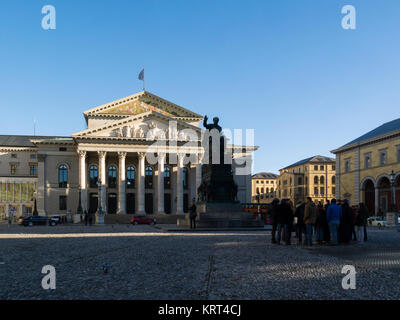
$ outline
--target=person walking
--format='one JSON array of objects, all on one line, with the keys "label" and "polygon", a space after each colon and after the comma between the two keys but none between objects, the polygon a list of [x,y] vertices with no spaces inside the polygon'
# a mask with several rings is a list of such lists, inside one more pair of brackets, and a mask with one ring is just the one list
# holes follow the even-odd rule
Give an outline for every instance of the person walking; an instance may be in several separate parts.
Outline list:
[{"label": "person walking", "polygon": [[88,214],[86,210],[84,212],[84,218],[85,226],[87,226],[88,222]]},{"label": "person walking", "polygon": [[190,208],[190,229],[196,229],[196,225],[197,209],[195,202],[195,199],[193,199],[192,206]]},{"label": "person walking", "polygon": [[312,246],[312,240],[313,230],[316,220],[316,207],[311,197],[307,197],[305,206],[304,215],[304,222],[306,229],[306,245],[308,246]]},{"label": "person walking", "polygon": [[305,233],[305,227],[303,219],[304,219],[304,213],[305,203],[301,201],[299,201],[296,207],[295,214],[294,213],[295,218],[297,218],[296,228],[298,239],[297,243],[298,245],[302,245],[303,243],[303,233]]},{"label": "person walking", "polygon": [[279,200],[275,198],[272,202],[271,205],[270,213],[272,229],[272,235],[271,242],[272,244],[276,244],[277,243],[276,238],[277,227],[278,223],[279,207]]},{"label": "person walking", "polygon": [[338,243],[338,231],[340,222],[342,215],[342,208],[336,204],[336,199],[332,199],[331,204],[328,208],[327,211],[327,219],[331,236],[331,240],[333,245],[337,245]]}]

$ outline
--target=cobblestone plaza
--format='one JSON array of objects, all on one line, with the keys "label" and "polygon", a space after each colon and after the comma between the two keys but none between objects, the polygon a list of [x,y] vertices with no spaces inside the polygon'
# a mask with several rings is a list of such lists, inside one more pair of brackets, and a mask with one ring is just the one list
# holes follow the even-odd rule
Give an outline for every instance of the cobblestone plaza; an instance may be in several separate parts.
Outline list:
[{"label": "cobblestone plaza", "polygon": [[[28,228],[0,225],[0,299],[398,299],[400,295],[400,233],[395,229],[369,229],[369,241],[364,244],[353,244],[338,247],[316,246],[309,248],[297,246],[271,245],[269,231],[237,232],[168,232],[149,226],[112,225],[101,227],[67,226]],[[43,265],[53,265],[56,270],[56,290],[45,290],[40,286],[43,276],[41,272]],[[341,272],[344,265],[354,265],[356,273],[356,290],[344,290],[341,283],[344,276]],[[110,267],[109,273],[105,275],[102,268],[106,262]]]}]

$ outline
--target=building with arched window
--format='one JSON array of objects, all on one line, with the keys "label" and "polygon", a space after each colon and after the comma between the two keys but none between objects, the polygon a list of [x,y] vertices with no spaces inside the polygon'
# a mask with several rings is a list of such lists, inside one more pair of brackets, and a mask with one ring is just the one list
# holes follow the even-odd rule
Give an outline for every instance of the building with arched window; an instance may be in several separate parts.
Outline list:
[{"label": "building with arched window", "polygon": [[270,203],[276,197],[277,181],[278,175],[268,172],[260,172],[252,176],[252,203]]},{"label": "building with arched window", "polygon": [[336,183],[337,187],[336,192],[336,197],[342,199],[348,199],[352,205],[358,205],[361,201],[366,204],[370,213],[383,215],[391,209],[392,202],[395,202],[396,209],[400,212],[400,118],[386,123],[370,131],[356,139],[332,151],[336,156],[336,164],[337,170]]},{"label": "building with arched window", "polygon": [[[74,133],[68,137],[44,136],[0,136],[0,219],[7,217],[10,212],[15,216],[32,213],[34,200],[37,199],[37,208],[40,215],[66,214],[75,217],[85,210],[92,213],[98,212],[99,204],[105,214],[142,214],[147,213],[162,214],[169,213],[179,215],[185,212],[191,199],[197,197],[197,189],[201,182],[201,165],[196,159],[205,152],[200,139],[203,129],[199,127],[203,116],[148,92],[144,91],[88,110],[83,113],[87,126],[84,130]],[[234,151],[232,167],[235,181],[238,186],[238,200],[245,203],[251,202],[251,171],[252,155],[257,146],[248,147],[228,145],[228,150]],[[190,145],[186,145],[189,129],[199,138]],[[147,152],[150,146],[156,146],[153,153],[159,160],[155,162],[148,157]],[[196,156],[185,162],[188,154]],[[176,149],[167,145],[176,143]]]},{"label": "building with arched window", "polygon": [[297,162],[280,170],[280,175],[278,179],[278,198],[286,198],[291,200],[295,205],[299,201],[305,201],[306,197],[311,197],[316,202],[329,200],[335,197],[336,187],[335,181],[336,167],[335,159],[328,157],[318,155]]}]

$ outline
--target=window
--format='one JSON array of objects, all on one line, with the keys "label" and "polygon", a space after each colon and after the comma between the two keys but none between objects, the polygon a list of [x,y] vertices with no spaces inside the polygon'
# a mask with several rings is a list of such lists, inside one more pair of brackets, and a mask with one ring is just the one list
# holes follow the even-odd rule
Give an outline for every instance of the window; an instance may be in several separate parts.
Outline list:
[{"label": "window", "polygon": [[59,188],[66,188],[68,183],[68,170],[66,165],[64,164],[63,164],[59,166],[58,171]]},{"label": "window", "polygon": [[117,170],[115,166],[114,165],[110,165],[108,169],[108,187],[111,188],[116,188],[117,184]]},{"label": "window", "polygon": [[387,152],[386,150],[382,150],[378,153],[380,153],[380,165],[386,165],[387,161]]},{"label": "window", "polygon": [[127,173],[126,180],[127,188],[135,188],[135,168],[132,166],[128,166],[127,169]]},{"label": "window", "polygon": [[264,194],[264,188],[261,188],[261,194]]},{"label": "window", "polygon": [[[188,168],[184,167],[182,170],[183,180],[183,187],[184,189],[188,189]],[[262,189],[263,191],[263,188]]]},{"label": "window", "polygon": [[17,158],[17,154],[13,153],[12,155],[11,153],[11,158]]},{"label": "window", "polygon": [[371,166],[371,153],[367,153],[366,155],[365,153],[364,160],[364,167],[366,168],[370,168]]},{"label": "window", "polygon": [[262,180],[261,183],[264,184],[264,180]]},{"label": "window", "polygon": [[300,177],[298,177],[298,185],[301,185],[302,183],[302,178]]},{"label": "window", "polygon": [[324,166],[322,164],[320,167],[321,172],[322,171],[324,170]]},{"label": "window", "polygon": [[345,173],[351,172],[350,171],[350,159],[345,159],[345,164],[344,162],[345,166],[344,164],[345,169],[344,167]]},{"label": "window", "polygon": [[318,169],[318,165],[315,165],[314,168],[315,171],[319,170]]},{"label": "window", "polygon": [[30,154],[30,159],[36,159],[36,154]]},{"label": "window", "polygon": [[170,189],[171,185],[171,174],[170,167],[165,167],[164,170],[164,189]]},{"label": "window", "polygon": [[11,175],[16,175],[17,173],[17,164],[10,164],[10,171]]},{"label": "window", "polygon": [[67,148],[65,147],[61,147],[60,146],[59,151],[63,152],[67,151]]},{"label": "window", "polygon": [[63,195],[59,196],[59,210],[67,210],[67,196]]},{"label": "window", "polygon": [[318,176],[315,176],[314,179],[314,184],[318,184],[319,183]]},{"label": "window", "polygon": [[91,165],[89,169],[89,180],[90,186],[91,188],[95,188],[97,187],[98,177],[98,167],[95,165]]},{"label": "window", "polygon": [[145,168],[145,188],[150,189],[154,188],[153,187],[153,168],[149,166]]},{"label": "window", "polygon": [[332,187],[332,194],[335,195],[336,193],[336,188],[334,187]]},{"label": "window", "polygon": [[30,167],[30,175],[32,176],[36,176],[37,174],[37,165],[35,164],[31,164]]},{"label": "window", "polygon": [[320,190],[320,194],[323,195],[324,195],[325,192],[323,191],[325,191],[323,186],[322,188],[321,186]]},{"label": "window", "polygon": [[257,186],[256,190],[256,194],[257,194],[261,193],[259,192],[259,188]]},{"label": "window", "polygon": [[333,175],[331,181],[332,179],[332,184],[335,184],[336,182],[336,177],[334,176]]},{"label": "window", "polygon": [[321,176],[320,179],[320,184],[324,184],[324,176]]},{"label": "window", "polygon": [[334,165],[332,165],[332,170],[335,171],[336,170],[336,166]]},{"label": "window", "polygon": [[318,195],[318,187],[315,187],[314,190],[314,195]]}]

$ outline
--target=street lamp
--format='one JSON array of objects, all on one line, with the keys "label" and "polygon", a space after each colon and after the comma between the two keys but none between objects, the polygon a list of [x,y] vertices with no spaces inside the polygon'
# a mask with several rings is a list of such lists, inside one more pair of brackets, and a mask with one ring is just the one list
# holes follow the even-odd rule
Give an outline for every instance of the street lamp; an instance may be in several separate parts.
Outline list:
[{"label": "street lamp", "polygon": [[392,190],[391,205],[391,212],[396,212],[397,210],[396,205],[396,201],[395,196],[396,198],[395,191],[395,174],[393,170],[392,171],[390,175],[390,181]]}]

